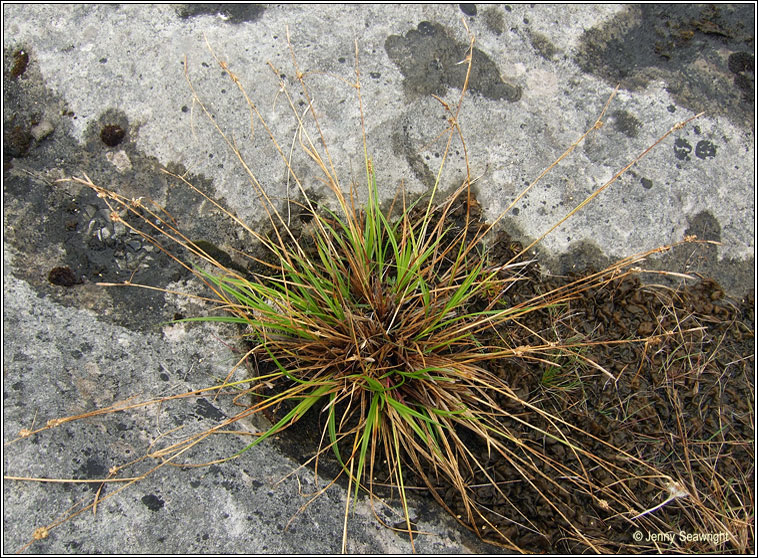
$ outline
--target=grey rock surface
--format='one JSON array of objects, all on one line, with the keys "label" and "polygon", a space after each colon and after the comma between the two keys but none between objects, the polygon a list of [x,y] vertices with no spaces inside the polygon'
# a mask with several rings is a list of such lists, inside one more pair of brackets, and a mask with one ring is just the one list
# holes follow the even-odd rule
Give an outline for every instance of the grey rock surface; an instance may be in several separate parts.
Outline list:
[{"label": "grey rock surface", "polygon": [[[3,332],[4,443],[52,418],[93,410],[135,395],[150,397],[203,387],[226,375],[235,358],[225,343],[232,333],[211,326],[171,328],[159,324],[200,310],[182,299],[144,290],[97,288],[95,281],[123,282],[140,266],[134,281],[191,290],[186,273],[116,224],[92,192],[56,179],[83,174],[130,197],[151,197],[166,206],[190,235],[232,252],[250,242],[204,201],[168,180],[161,167],[184,173],[244,220],[258,227],[262,221],[258,198],[235,158],[193,100],[183,69],[223,130],[235,141],[270,197],[295,195],[282,161],[259,122],[251,129],[249,111],[235,86],[215,62],[207,43],[240,79],[287,153],[298,130],[276,75],[284,76],[297,111],[305,109],[287,44],[287,27],[300,70],[307,74],[311,97],[343,189],[364,176],[360,116],[353,87],[357,40],[368,146],[386,200],[402,185],[411,193],[428,191],[440,166],[447,115],[437,97],[453,107],[459,98],[468,27],[477,39],[470,88],[459,119],[480,203],[488,219],[495,219],[519,192],[593,124],[617,82],[621,86],[600,128],[515,206],[502,222],[511,234],[528,239],[539,236],[674,125],[703,110],[704,116],[673,134],[593,202],[541,243],[542,257],[553,273],[654,248],[693,233],[722,245],[676,252],[661,266],[712,276],[740,298],[754,289],[755,186],[754,149],[754,6],[484,5],[463,10],[457,5],[370,6],[38,5],[3,6],[4,189]],[[345,489],[337,484],[285,526],[309,498],[298,493],[313,491],[313,474],[275,444],[264,444],[235,461],[205,469],[165,469],[58,528],[29,548],[35,552],[282,552],[335,552],[340,550]],[[209,397],[70,423],[4,447],[4,475],[99,479],[110,467],[144,453],[155,438],[180,425],[190,432],[234,411],[229,403]],[[74,503],[95,493],[84,485],[4,482],[4,552],[15,551]],[[483,548],[427,500],[413,502],[421,531],[416,549],[423,552],[472,552]],[[380,526],[364,502],[350,519],[348,550],[355,552],[407,552],[408,540]],[[454,144],[440,182],[444,191],[459,185],[465,168],[461,144]],[[197,462],[232,455],[244,441],[221,435],[208,442]],[[318,174],[296,148],[292,164],[309,188],[319,192]]]}]

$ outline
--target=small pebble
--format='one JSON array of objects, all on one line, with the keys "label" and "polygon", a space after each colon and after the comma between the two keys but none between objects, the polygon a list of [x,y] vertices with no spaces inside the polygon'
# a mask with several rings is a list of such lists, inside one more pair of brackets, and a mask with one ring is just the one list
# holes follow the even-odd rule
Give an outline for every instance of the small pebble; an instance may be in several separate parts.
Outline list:
[{"label": "small pebble", "polygon": [[131,162],[128,156],[124,150],[120,150],[116,152],[107,152],[106,155],[107,160],[116,167],[119,172],[124,172],[132,168]]},{"label": "small pebble", "polygon": [[35,140],[38,142],[51,134],[55,129],[52,123],[46,120],[43,120],[38,124],[32,127],[30,131]]}]

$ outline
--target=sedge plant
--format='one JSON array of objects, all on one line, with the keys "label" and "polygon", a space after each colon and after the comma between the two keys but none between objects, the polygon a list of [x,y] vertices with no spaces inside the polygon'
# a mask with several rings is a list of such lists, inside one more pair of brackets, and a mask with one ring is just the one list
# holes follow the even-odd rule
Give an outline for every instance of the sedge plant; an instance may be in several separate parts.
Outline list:
[{"label": "sedge plant", "polygon": [[[278,79],[298,124],[296,142],[319,171],[336,207],[330,210],[313,204],[287,154],[239,79],[223,60],[215,59],[238,88],[252,114],[271,139],[303,198],[303,208],[312,218],[308,234],[296,235],[232,140],[221,129],[187,77],[194,99],[240,162],[268,217],[271,233],[262,234],[229,212],[225,212],[264,247],[269,256],[254,261],[256,272],[246,274],[225,266],[187,237],[160,206],[126,198],[83,177],[74,180],[96,190],[117,219],[169,254],[172,242],[197,257],[194,264],[173,256],[208,287],[216,311],[184,321],[229,323],[241,327],[246,353],[235,368],[252,357],[265,366],[243,381],[226,381],[211,390],[240,385],[252,402],[218,428],[257,413],[276,411],[271,426],[228,460],[236,458],[316,410],[322,418],[323,434],[318,456],[331,451],[349,485],[345,514],[346,527],[351,505],[362,492],[376,496],[375,479],[381,469],[398,496],[406,530],[413,545],[414,532],[408,500],[408,484],[421,482],[440,504],[483,538],[518,551],[527,550],[500,528],[468,484],[475,474],[487,478],[501,498],[508,498],[488,469],[488,459],[506,460],[537,495],[563,519],[567,537],[599,552],[610,548],[582,531],[558,497],[565,488],[557,479],[569,479],[572,488],[614,516],[658,526],[629,480],[667,489],[674,483],[669,475],[618,448],[619,462],[608,462],[591,451],[594,444],[610,444],[517,395],[487,364],[496,359],[516,359],[542,365],[569,358],[615,377],[582,354],[587,341],[553,342],[529,346],[513,346],[508,339],[509,328],[519,327],[519,319],[532,312],[555,309],[592,288],[630,274],[651,252],[623,259],[611,267],[513,306],[503,303],[502,294],[522,277],[523,258],[495,264],[488,255],[486,239],[499,218],[484,226],[472,218],[472,180],[459,119],[472,66],[473,36],[466,55],[467,72],[456,107],[439,100],[448,120],[442,161],[431,193],[410,203],[401,191],[387,210],[380,201],[381,172],[370,156],[364,121],[357,42],[354,83],[362,129],[366,201],[360,205],[357,185],[344,191],[333,164],[305,78],[292,54],[295,72],[308,108],[307,114],[297,110],[284,81]],[[459,140],[466,163],[465,180],[448,196],[440,194],[444,163],[454,141]],[[560,460],[516,433],[523,426],[562,446],[570,459]],[[674,127],[546,232],[550,232],[592,200],[682,123]],[[512,202],[507,211],[554,166],[602,123],[607,104],[594,125]],[[163,461],[172,461],[205,438],[201,435],[162,452]],[[525,513],[510,520],[529,529],[537,529]],[[224,209],[182,176],[172,176]],[[462,224],[451,217],[459,206],[465,209]],[[447,497],[451,489],[461,503],[455,508]],[[596,470],[603,470],[605,482],[598,481]]]}]

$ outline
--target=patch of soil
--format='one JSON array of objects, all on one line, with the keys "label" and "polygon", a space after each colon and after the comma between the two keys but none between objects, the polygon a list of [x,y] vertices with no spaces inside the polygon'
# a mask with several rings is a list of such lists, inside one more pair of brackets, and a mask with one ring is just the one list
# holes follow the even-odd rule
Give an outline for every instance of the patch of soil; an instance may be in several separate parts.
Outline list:
[{"label": "patch of soil", "polygon": [[[505,399],[500,403],[517,418],[504,417],[505,428],[526,447],[513,453],[530,461],[532,482],[523,479],[517,463],[482,455],[489,475],[499,481],[495,491],[483,473],[469,480],[491,524],[483,533],[496,542],[513,542],[526,552],[739,552],[747,552],[754,544],[753,508],[754,458],[754,302],[750,296],[739,302],[728,300],[716,282],[704,279],[676,290],[644,283],[638,275],[593,288],[559,308],[533,312],[499,332],[512,346],[573,345],[571,349],[540,353],[542,360],[511,358],[494,361],[490,368],[534,408]],[[544,278],[534,272],[528,282],[518,282],[503,302],[513,304],[577,280],[582,276]],[[680,486],[687,495],[635,520],[634,516],[663,502],[669,496],[659,480],[651,482],[652,468],[671,479],[669,486]],[[613,493],[639,503],[638,510],[611,509]],[[507,238],[501,238],[500,259],[511,259],[513,252]],[[575,453],[569,445],[557,439],[565,434],[572,444],[591,452],[592,458]],[[574,525],[586,538],[580,540],[569,526]]]}]

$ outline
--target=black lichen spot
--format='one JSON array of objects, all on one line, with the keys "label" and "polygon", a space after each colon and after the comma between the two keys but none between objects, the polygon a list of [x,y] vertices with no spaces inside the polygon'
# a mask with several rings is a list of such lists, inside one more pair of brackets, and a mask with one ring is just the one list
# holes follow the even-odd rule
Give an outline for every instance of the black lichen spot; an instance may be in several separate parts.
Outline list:
[{"label": "black lichen spot", "polygon": [[[416,97],[426,95],[444,95],[448,87],[462,88],[467,70],[466,64],[459,64],[466,56],[469,44],[457,42],[446,34],[442,25],[432,22],[424,21],[404,35],[390,35],[385,42],[385,51],[404,75],[404,90],[409,97]],[[469,91],[494,100],[518,101],[521,96],[521,88],[503,81],[496,65],[482,50],[475,48],[473,54],[473,60],[469,83]]]},{"label": "black lichen spot", "polygon": [[199,399],[196,404],[195,409],[195,413],[199,416],[216,421],[220,421],[226,418],[225,415],[214,406],[205,399]]},{"label": "black lichen spot", "polygon": [[100,134],[101,141],[106,145],[110,147],[114,147],[120,144],[123,140],[126,134],[125,130],[121,126],[110,124],[104,126],[101,131]]},{"label": "black lichen spot", "polygon": [[690,160],[689,154],[692,152],[692,148],[691,144],[684,139],[679,138],[674,141],[674,147],[673,147],[676,158],[683,161]]},{"label": "black lichen spot", "polygon": [[[107,470],[104,464],[94,458],[88,458],[86,462],[79,467],[76,471],[75,476],[79,478],[90,480],[106,478],[107,474]],[[94,491],[99,489],[100,485],[97,483],[86,483],[89,489]]]},{"label": "black lichen spot", "polygon": [[13,55],[13,65],[10,71],[10,78],[15,79],[23,75],[27,68],[29,60],[29,54],[23,50],[17,50]]},{"label": "black lichen spot", "polygon": [[633,138],[637,137],[639,130],[642,126],[641,122],[638,119],[628,112],[623,110],[618,110],[613,113],[614,121],[614,128],[628,137]]},{"label": "black lichen spot", "polygon": [[49,271],[48,278],[49,282],[53,284],[66,287],[70,287],[80,282],[79,281],[73,271],[67,266],[55,267]]},{"label": "black lichen spot", "polygon": [[164,501],[157,496],[153,494],[149,494],[142,497],[141,502],[151,511],[156,512],[160,510],[164,505]]},{"label": "black lichen spot", "polygon": [[477,8],[475,4],[459,4],[459,7],[461,11],[465,14],[469,16],[476,16],[477,14]]},{"label": "black lichen spot", "polygon": [[716,146],[711,142],[707,140],[701,140],[696,144],[695,151],[695,155],[699,158],[705,160],[705,159],[715,157],[716,153]]},{"label": "black lichen spot", "polygon": [[651,189],[653,185],[653,181],[647,178],[642,177],[644,178],[641,178],[641,184],[643,188],[647,190]]},{"label": "black lichen spot", "polygon": [[179,17],[183,19],[205,15],[216,15],[221,16],[226,19],[229,23],[236,24],[247,22],[255,22],[260,18],[265,10],[264,6],[256,4],[247,4],[243,3],[237,4],[207,3],[205,4],[193,4],[180,6],[177,10]]}]

